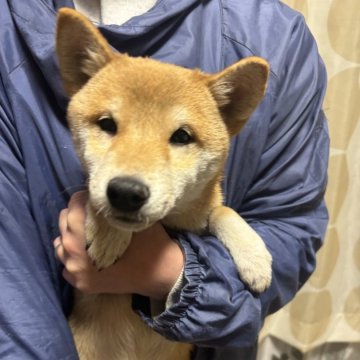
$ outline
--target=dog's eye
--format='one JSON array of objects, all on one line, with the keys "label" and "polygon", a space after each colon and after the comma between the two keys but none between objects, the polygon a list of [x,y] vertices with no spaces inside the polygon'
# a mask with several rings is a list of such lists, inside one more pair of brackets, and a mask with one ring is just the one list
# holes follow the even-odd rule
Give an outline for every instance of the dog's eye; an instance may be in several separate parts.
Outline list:
[{"label": "dog's eye", "polygon": [[182,128],[180,128],[174,132],[170,138],[170,143],[176,145],[187,145],[195,141],[192,135],[189,130]]},{"label": "dog's eye", "polygon": [[101,117],[97,122],[97,124],[101,130],[110,134],[111,135],[115,135],[117,132],[117,125],[115,121],[110,117]]}]

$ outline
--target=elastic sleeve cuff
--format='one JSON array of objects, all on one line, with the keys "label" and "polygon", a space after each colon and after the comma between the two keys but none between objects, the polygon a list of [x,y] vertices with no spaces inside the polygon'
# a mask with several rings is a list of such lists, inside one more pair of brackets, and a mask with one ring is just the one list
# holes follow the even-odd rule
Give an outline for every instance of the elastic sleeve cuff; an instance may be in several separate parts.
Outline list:
[{"label": "elastic sleeve cuff", "polygon": [[184,268],[183,268],[178,278],[168,295],[165,304],[165,309],[167,309],[180,300],[180,297],[182,289],[186,284],[186,279],[184,273]]},{"label": "elastic sleeve cuff", "polygon": [[[176,331],[176,324],[185,314],[190,304],[193,303],[198,294],[200,284],[204,275],[204,271],[198,260],[197,255],[186,238],[184,234],[175,233],[169,232],[173,238],[176,238],[184,254],[185,262],[183,273],[182,288],[170,299],[175,301],[170,303],[169,306],[160,314],[152,318],[150,308],[150,302],[148,298],[138,295],[133,295],[133,308],[141,317],[144,322],[154,330],[171,340],[175,341],[179,340]],[[172,331],[168,331],[171,327]]]}]

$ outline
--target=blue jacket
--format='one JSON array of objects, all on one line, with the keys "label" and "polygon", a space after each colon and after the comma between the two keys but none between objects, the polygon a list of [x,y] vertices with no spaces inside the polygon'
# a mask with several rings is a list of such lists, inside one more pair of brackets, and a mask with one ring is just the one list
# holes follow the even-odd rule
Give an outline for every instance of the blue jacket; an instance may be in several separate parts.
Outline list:
[{"label": "blue jacket", "polygon": [[[185,275],[186,282],[176,303],[155,319],[148,316],[145,299],[134,297],[134,307],[151,327],[170,339],[198,344],[194,359],[240,359],[246,348],[254,346],[265,316],[279,309],[291,299],[313,271],[315,266],[315,253],[321,245],[327,222],[327,212],[323,202],[328,155],[328,135],[326,122],[321,107],[325,90],[326,74],[314,41],[301,16],[276,0],[160,0],[152,10],[143,16],[134,18],[122,26],[101,26],[101,30],[114,48],[135,55],[145,55],[191,68],[196,67],[208,72],[216,72],[246,56],[260,55],[271,63],[270,81],[265,98],[241,134],[233,141],[223,184],[227,204],[238,211],[262,237],[273,256],[273,280],[270,289],[257,297],[244,287],[228,254],[220,242],[211,237],[201,238],[192,234],[179,234],[178,238],[186,256]],[[52,241],[58,234],[58,213],[66,206],[70,195],[83,187],[84,178],[74,151],[65,119],[66,99],[60,81],[54,51],[54,37],[56,10],[63,6],[73,7],[71,0],[0,0],[0,282],[0,359],[77,359],[76,353],[65,316],[71,307],[71,291],[62,278],[59,263],[55,260]]]}]

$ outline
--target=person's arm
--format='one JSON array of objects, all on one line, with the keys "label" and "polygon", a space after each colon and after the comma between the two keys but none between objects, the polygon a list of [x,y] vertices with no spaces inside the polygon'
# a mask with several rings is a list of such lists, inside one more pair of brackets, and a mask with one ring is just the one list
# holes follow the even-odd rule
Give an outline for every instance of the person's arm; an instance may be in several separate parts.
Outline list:
[{"label": "person's arm", "polygon": [[22,153],[14,119],[4,91],[0,77],[0,249],[0,358],[4,360],[57,359],[77,359],[76,352],[68,325],[61,306],[60,297],[60,290],[53,281],[57,277],[49,263],[49,257],[54,258],[50,240],[47,247],[41,239],[31,209],[26,172],[24,166]]}]

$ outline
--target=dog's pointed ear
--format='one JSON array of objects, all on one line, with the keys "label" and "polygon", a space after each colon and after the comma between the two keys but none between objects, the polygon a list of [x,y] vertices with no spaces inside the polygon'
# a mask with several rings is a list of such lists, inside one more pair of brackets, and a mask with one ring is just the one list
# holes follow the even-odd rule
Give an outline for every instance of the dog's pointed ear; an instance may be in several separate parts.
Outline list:
[{"label": "dog's pointed ear", "polygon": [[98,30],[87,18],[71,8],[61,8],[58,14],[57,25],[56,48],[59,63],[60,71],[65,90],[69,96],[73,95],[94,75],[114,58],[114,54],[110,47]]},{"label": "dog's pointed ear", "polygon": [[256,57],[251,57],[241,60],[227,68],[218,74],[210,75],[208,79],[208,85],[211,92],[218,105],[221,114],[231,136],[236,135],[242,128],[264,96],[269,72],[269,65],[264,59]]}]

